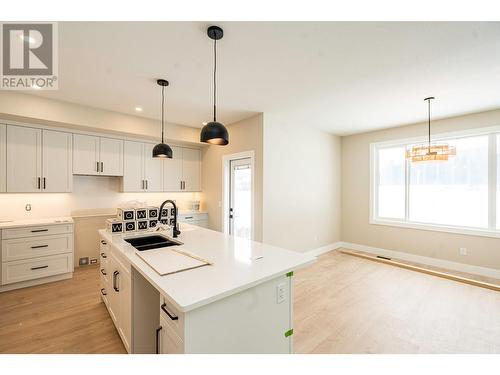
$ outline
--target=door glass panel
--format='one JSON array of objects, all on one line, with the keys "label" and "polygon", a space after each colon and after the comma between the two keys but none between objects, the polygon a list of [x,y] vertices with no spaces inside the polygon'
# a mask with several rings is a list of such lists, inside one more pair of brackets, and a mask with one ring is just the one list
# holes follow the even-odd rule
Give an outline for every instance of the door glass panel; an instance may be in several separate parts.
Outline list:
[{"label": "door glass panel", "polygon": [[231,200],[232,216],[230,228],[233,235],[244,238],[251,239],[251,212],[252,206],[251,187],[252,183],[251,178],[251,168],[248,160],[243,159],[231,162]]}]

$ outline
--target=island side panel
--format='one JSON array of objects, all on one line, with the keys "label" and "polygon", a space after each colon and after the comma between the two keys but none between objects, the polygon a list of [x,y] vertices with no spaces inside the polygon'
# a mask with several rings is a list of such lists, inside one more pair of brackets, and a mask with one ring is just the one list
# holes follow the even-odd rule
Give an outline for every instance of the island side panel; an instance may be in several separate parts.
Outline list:
[{"label": "island side panel", "polygon": [[[292,353],[292,336],[284,336],[292,327],[292,278],[283,275],[249,289],[188,312],[185,317],[185,353]],[[279,285],[283,290],[284,299],[278,303],[278,289]]]}]

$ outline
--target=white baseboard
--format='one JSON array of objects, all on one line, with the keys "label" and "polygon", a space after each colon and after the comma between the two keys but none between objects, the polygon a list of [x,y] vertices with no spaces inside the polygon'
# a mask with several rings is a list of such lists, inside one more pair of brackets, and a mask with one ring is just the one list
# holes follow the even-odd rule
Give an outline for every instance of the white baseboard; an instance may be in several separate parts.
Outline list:
[{"label": "white baseboard", "polygon": [[342,247],[343,246],[343,242],[336,242],[311,250],[310,250],[305,253],[309,255],[318,256],[324,254],[328,252],[336,250]]},{"label": "white baseboard", "polygon": [[390,250],[352,243],[342,242],[340,247],[348,249],[366,252],[372,254],[379,255],[391,258],[395,258],[425,265],[428,265],[442,268],[452,270],[473,274],[500,279],[500,270],[496,269],[460,263],[436,258],[422,256],[398,251]]}]

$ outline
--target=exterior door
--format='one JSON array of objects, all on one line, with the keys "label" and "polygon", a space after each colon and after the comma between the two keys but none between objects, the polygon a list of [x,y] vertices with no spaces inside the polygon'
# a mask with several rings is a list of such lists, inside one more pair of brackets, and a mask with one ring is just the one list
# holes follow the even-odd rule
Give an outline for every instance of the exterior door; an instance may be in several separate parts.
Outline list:
[{"label": "exterior door", "polygon": [[230,179],[229,200],[230,204],[229,211],[229,234],[248,239],[252,239],[252,181],[251,160],[249,157],[230,161]]}]

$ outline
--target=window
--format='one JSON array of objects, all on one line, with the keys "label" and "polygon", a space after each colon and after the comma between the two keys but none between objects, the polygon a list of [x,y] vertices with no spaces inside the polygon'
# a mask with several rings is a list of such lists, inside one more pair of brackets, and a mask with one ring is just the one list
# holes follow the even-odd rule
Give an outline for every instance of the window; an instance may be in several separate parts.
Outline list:
[{"label": "window", "polygon": [[496,171],[500,162],[500,133],[493,132],[480,134],[440,139],[456,147],[456,156],[445,162],[412,163],[405,159],[405,147],[419,142],[415,140],[397,143],[372,145],[372,222],[376,223],[444,230],[449,229],[463,229],[488,235],[491,233],[500,236],[500,171]]}]

